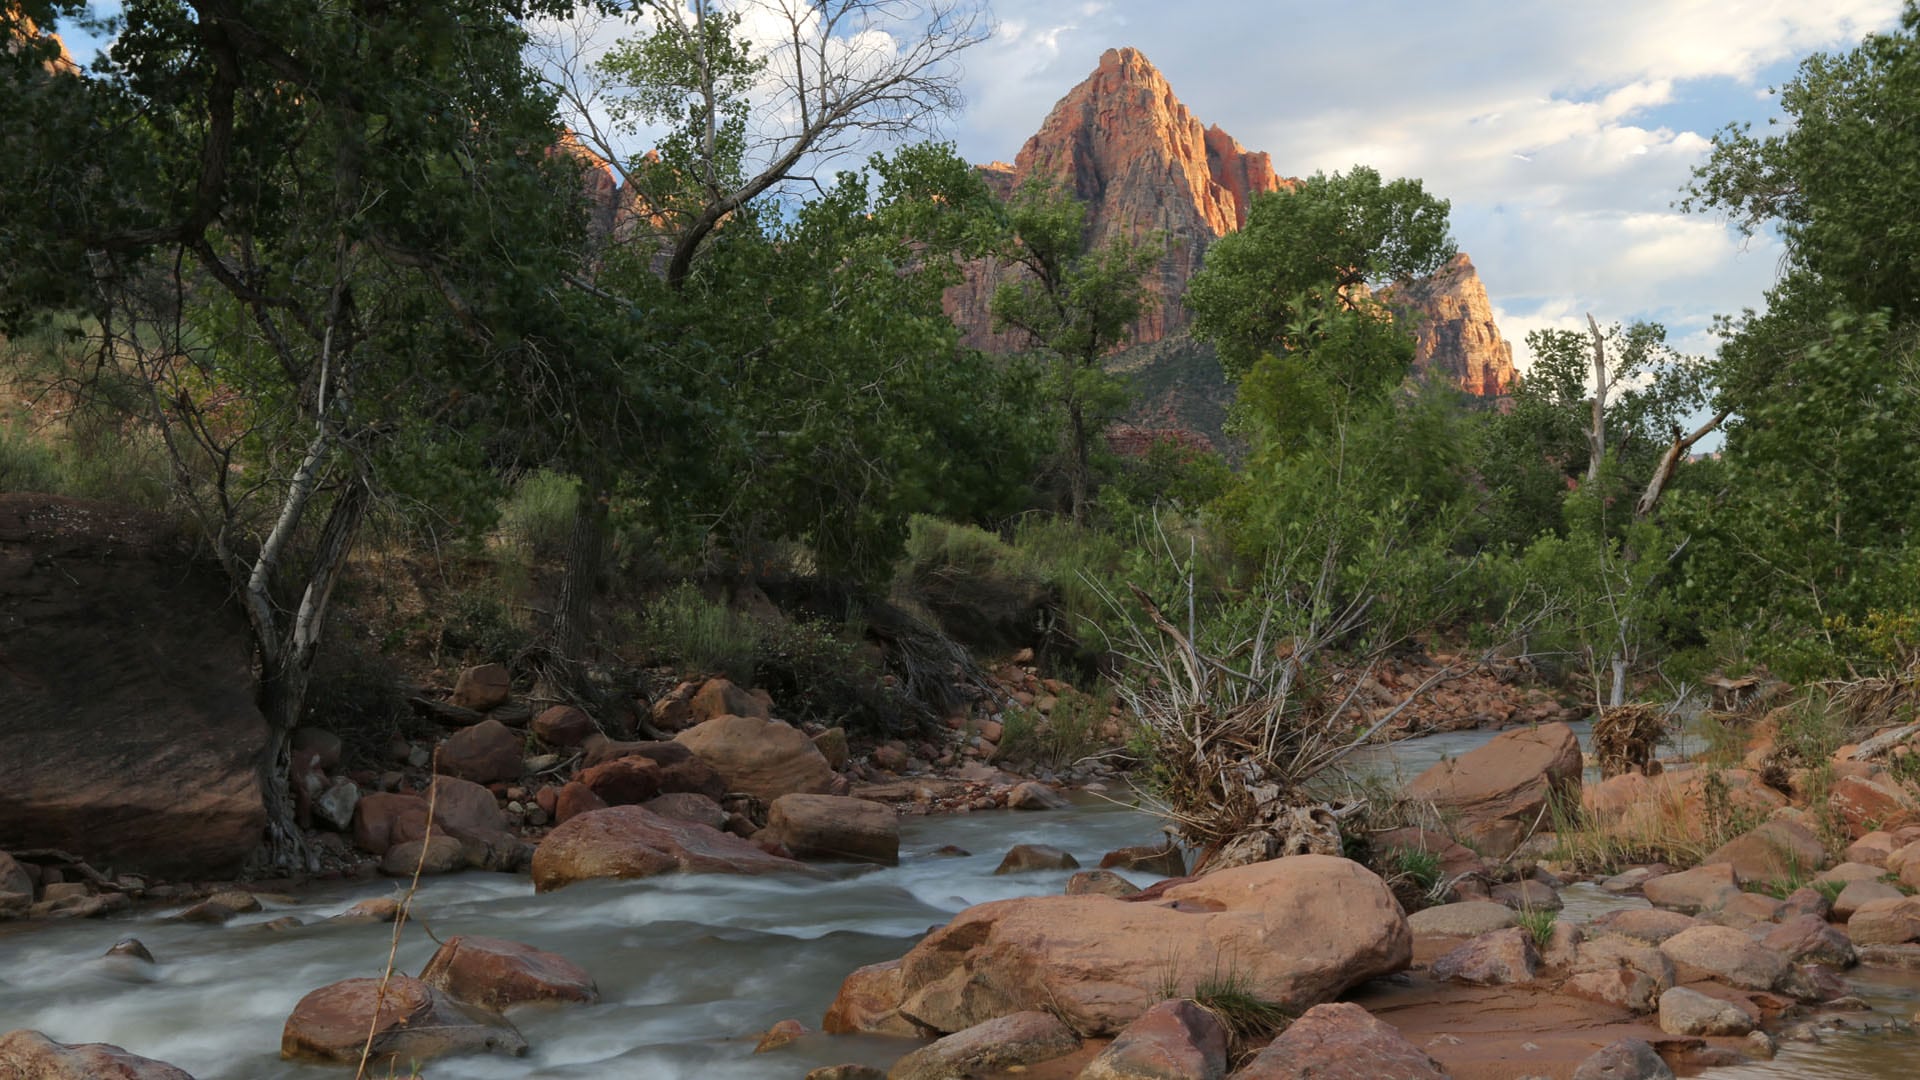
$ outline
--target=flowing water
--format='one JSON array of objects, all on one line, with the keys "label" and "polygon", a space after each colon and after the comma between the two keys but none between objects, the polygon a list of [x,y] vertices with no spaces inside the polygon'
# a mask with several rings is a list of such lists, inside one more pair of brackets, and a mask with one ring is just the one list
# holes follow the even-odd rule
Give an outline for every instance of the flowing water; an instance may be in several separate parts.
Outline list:
[{"label": "flowing water", "polygon": [[[756,1033],[789,1016],[815,1028],[845,975],[860,965],[901,956],[921,934],[970,904],[1017,896],[1059,893],[1070,871],[993,876],[999,857],[1014,843],[1047,843],[1069,850],[1088,866],[1114,847],[1158,841],[1157,820],[1102,800],[1083,798],[1072,811],[1045,813],[998,812],[904,820],[900,866],[838,870],[827,880],[694,875],[586,883],[538,896],[524,877],[470,873],[423,882],[415,912],[436,935],[477,934],[515,939],[569,957],[594,974],[603,998],[596,1006],[516,1010],[511,1017],[532,1047],[524,1058],[469,1056],[436,1061],[428,1071],[435,1080],[626,1077],[671,1080],[797,1077],[816,1065],[855,1061],[885,1066],[906,1046],[875,1039],[806,1039],[770,1058],[751,1054]],[[0,1031],[34,1027],[63,1042],[107,1042],[178,1065],[202,1080],[341,1080],[343,1069],[282,1062],[277,1055],[281,1025],[304,993],[337,980],[379,974],[387,957],[391,926],[327,921],[355,902],[394,891],[387,881],[314,891],[221,926],[167,922],[161,912],[0,930]],[[1839,1034],[1819,1044],[1787,1044],[1775,1063],[1712,1072],[1716,1080],[1902,1078],[1920,1073],[1920,1041],[1911,1036]],[[1469,732],[1423,738],[1369,753],[1373,766],[1412,775],[1441,757],[1462,754],[1490,736]],[[1854,1020],[1882,1024],[1920,1008],[1920,976],[1871,971],[1855,980],[1874,1011]],[[1577,884],[1564,893],[1569,918],[1585,919],[1610,908],[1637,903]],[[397,970],[417,974],[435,945],[411,928],[398,951]],[[127,965],[100,957],[116,940],[139,936],[159,962]],[[261,924],[291,914],[306,923],[296,929],[272,931]],[[948,844],[973,852],[959,857],[937,853]]]}]

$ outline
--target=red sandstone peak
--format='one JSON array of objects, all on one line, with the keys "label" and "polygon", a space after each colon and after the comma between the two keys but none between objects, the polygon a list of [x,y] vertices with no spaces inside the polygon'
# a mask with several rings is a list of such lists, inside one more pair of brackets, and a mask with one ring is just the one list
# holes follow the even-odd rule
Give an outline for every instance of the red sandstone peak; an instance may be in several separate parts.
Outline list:
[{"label": "red sandstone peak", "polygon": [[1503,339],[1495,322],[1486,290],[1469,256],[1462,251],[1431,277],[1382,293],[1383,301],[1414,316],[1411,329],[1416,339],[1416,365],[1423,370],[1443,372],[1457,385],[1468,392],[1491,398],[1508,393],[1515,379],[1511,345]]}]

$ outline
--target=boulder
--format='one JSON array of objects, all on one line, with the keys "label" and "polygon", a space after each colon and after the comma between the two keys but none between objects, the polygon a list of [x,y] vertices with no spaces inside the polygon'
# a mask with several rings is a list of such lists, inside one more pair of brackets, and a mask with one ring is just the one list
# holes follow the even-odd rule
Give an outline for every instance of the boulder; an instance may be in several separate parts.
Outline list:
[{"label": "boulder", "polygon": [[1741,882],[1761,882],[1776,884],[1807,879],[1827,864],[1827,855],[1817,836],[1805,826],[1790,820],[1777,819],[1767,822],[1721,846],[1703,859],[1703,866],[1730,864]]},{"label": "boulder", "polygon": [[187,1072],[165,1063],[133,1054],[117,1046],[102,1043],[69,1045],[55,1042],[39,1031],[20,1028],[0,1036],[0,1076],[13,1080],[194,1080]]},{"label": "boulder", "polygon": [[1699,921],[1715,925],[1728,926],[1743,930],[1775,921],[1784,907],[1784,902],[1761,893],[1743,892],[1730,898],[1719,908],[1699,915]]},{"label": "boulder", "polygon": [[1176,845],[1169,841],[1158,845],[1143,845],[1120,848],[1106,853],[1099,863],[1099,868],[1128,870],[1169,878],[1185,877],[1187,873],[1187,865],[1183,854]]},{"label": "boulder", "polygon": [[1482,872],[1486,868],[1478,854],[1444,834],[1417,828],[1400,828],[1378,834],[1373,840],[1375,850],[1385,853],[1387,865],[1391,865],[1396,852],[1419,852],[1436,856],[1439,861],[1439,874],[1444,881]]},{"label": "boulder", "polygon": [[1409,928],[1417,936],[1475,937],[1517,925],[1517,914],[1511,906],[1490,901],[1464,901],[1423,909],[1408,917]]},{"label": "boulder", "polygon": [[715,800],[704,795],[688,792],[675,792],[656,797],[642,804],[648,809],[662,816],[699,824],[718,830],[724,829],[728,816],[726,810]]},{"label": "boulder", "polygon": [[291,752],[310,754],[315,765],[324,772],[330,772],[339,766],[344,750],[341,738],[336,733],[312,726],[300,726],[292,732],[289,745]]},{"label": "boulder", "polygon": [[526,1051],[525,1039],[503,1022],[483,1022],[462,1011],[451,997],[419,980],[393,974],[381,996],[381,978],[353,978],[314,990],[301,999],[284,1025],[281,1052],[282,1058],[358,1063],[371,1030],[374,1062],[406,1065],[454,1053],[487,1051],[518,1055]]},{"label": "boulder", "polygon": [[1214,1013],[1185,998],[1158,1002],[1121,1031],[1114,1040],[1078,1074],[1078,1080],[1220,1080],[1227,1072],[1228,1033]]},{"label": "boulder", "polygon": [[511,674],[505,666],[494,662],[465,669],[457,676],[455,687],[449,701],[455,707],[485,712],[505,704],[512,692]]},{"label": "boulder", "polygon": [[551,831],[536,848],[531,864],[536,891],[551,891],[584,879],[648,877],[670,872],[698,872],[756,874],[804,871],[802,864],[767,853],[754,844],[703,825],[663,817],[639,806],[621,806],[587,812],[573,817]]},{"label": "boulder", "polygon": [[722,716],[746,717],[765,721],[771,719],[770,698],[744,690],[725,678],[712,678],[703,683],[689,700],[692,722],[697,725]]},{"label": "boulder", "polygon": [[[0,850],[0,898],[15,897],[24,898],[18,902],[22,906],[32,900],[35,892],[33,880],[22,866],[8,853]],[[0,899],[0,910],[6,906],[6,899]]]},{"label": "boulder", "polygon": [[1641,1039],[1627,1038],[1610,1044],[1583,1061],[1574,1071],[1572,1080],[1675,1080],[1675,1075],[1651,1045]]},{"label": "boulder", "polygon": [[563,824],[583,814],[607,808],[607,803],[583,783],[576,780],[569,782],[559,789],[555,802],[554,821],[558,824]]},{"label": "boulder", "polygon": [[1539,881],[1529,879],[1496,885],[1491,891],[1492,900],[1509,907],[1523,911],[1561,911],[1564,903],[1553,888]]},{"label": "boulder", "polygon": [[4,656],[6,704],[0,718],[0,851],[55,847],[102,867],[172,879],[232,879],[264,841],[266,824],[260,765],[270,759],[269,728],[256,703],[251,637],[226,577],[191,535],[162,517],[116,505],[37,494],[0,493],[0,656]]},{"label": "boulder", "polygon": [[591,1003],[600,999],[596,984],[584,969],[561,956],[499,938],[456,935],[445,940],[419,975],[421,981],[467,1003],[498,1012],[515,1005],[535,1002],[554,1003]]},{"label": "boulder", "polygon": [[850,756],[850,750],[845,730],[840,727],[831,727],[811,737],[831,769],[838,770],[846,764]]},{"label": "boulder", "polygon": [[643,759],[659,768],[659,792],[663,794],[686,793],[699,794],[718,801],[728,793],[728,785],[715,770],[686,746],[674,741],[616,742],[597,735],[589,738],[582,746],[587,751],[584,763],[588,768],[623,759]]},{"label": "boulder", "polygon": [[817,1068],[806,1073],[803,1080],[887,1080],[886,1072],[876,1067],[859,1064],[848,1063]]},{"label": "boulder", "polygon": [[571,748],[579,745],[592,735],[598,733],[598,726],[590,715],[578,707],[566,705],[555,705],[544,710],[535,716],[531,725],[532,733],[548,746],[560,748]]},{"label": "boulder", "polygon": [[1540,963],[1540,957],[1529,930],[1516,926],[1483,934],[1458,946],[1434,960],[1431,966],[1431,974],[1436,980],[1461,982],[1473,985],[1504,985],[1531,982]]},{"label": "boulder", "polygon": [[1905,896],[1898,888],[1877,880],[1855,880],[1847,883],[1832,903],[1831,917],[1844,922],[1850,922],[1850,917],[1869,902],[1880,900],[1899,900]]},{"label": "boulder", "polygon": [[1920,898],[1900,896],[1896,899],[1876,899],[1860,904],[1849,916],[1846,924],[1848,937],[1855,946],[1898,945],[1920,940]]},{"label": "boulder", "polygon": [[1884,831],[1873,831],[1862,836],[1847,848],[1843,855],[1848,862],[1865,864],[1882,869],[1888,857],[1903,845],[1892,833]]},{"label": "boulder", "polygon": [[995,875],[1078,868],[1080,864],[1071,854],[1059,848],[1042,844],[1018,844],[1011,848],[994,871]]},{"label": "boulder", "polygon": [[980,1075],[1017,1071],[1070,1054],[1080,1047],[1080,1039],[1050,1012],[1022,1011],[999,1017],[947,1036],[902,1057],[888,1072],[888,1080],[969,1080]]},{"label": "boulder", "polygon": [[1561,984],[1560,993],[1604,1003],[1638,1014],[1645,1014],[1655,1010],[1660,989],[1656,981],[1640,971],[1628,967],[1582,972],[1572,975]]},{"label": "boulder", "polygon": [[1681,982],[1701,978],[1712,978],[1743,989],[1772,990],[1792,967],[1784,956],[1761,945],[1743,931],[1721,926],[1698,926],[1668,938],[1659,948],[1675,962]]},{"label": "boulder", "polygon": [[1064,891],[1066,895],[1101,895],[1115,897],[1124,897],[1138,894],[1141,889],[1112,871],[1095,869],[1076,873],[1069,878]]},{"label": "boulder", "polygon": [[1655,945],[1680,932],[1701,924],[1693,917],[1676,912],[1653,908],[1630,908],[1609,912],[1593,920],[1589,925],[1594,933],[1616,935]]},{"label": "boulder", "polygon": [[419,795],[377,792],[364,795],[356,804],[353,828],[355,845],[361,850],[377,856],[383,855],[394,845],[425,836],[428,814],[427,800]]},{"label": "boulder", "polygon": [[1069,801],[1051,786],[1035,781],[1025,781],[1015,785],[1009,792],[1006,805],[1010,809],[1029,811],[1063,809],[1070,805]]},{"label": "boulder", "polygon": [[1459,817],[1463,836],[1485,855],[1502,858],[1516,850],[1528,831],[1540,821],[1550,795],[1578,806],[1583,759],[1577,738],[1564,723],[1551,723],[1537,728],[1512,729],[1454,760],[1443,760],[1414,779],[1405,790],[1407,799],[1432,802],[1439,811]]},{"label": "boulder", "polygon": [[173,918],[178,921],[196,923],[224,923],[236,915],[258,912],[263,908],[257,897],[251,893],[240,889],[228,889],[216,893],[176,914]]},{"label": "boulder", "polygon": [[822,753],[805,733],[779,721],[735,715],[723,715],[705,721],[677,735],[675,741],[689,749],[718,774],[728,792],[744,792],[770,802],[785,794],[826,794],[835,776]]},{"label": "boulder", "polygon": [[802,1023],[795,1019],[786,1019],[775,1023],[757,1039],[754,1050],[755,1054],[768,1053],[788,1046],[811,1033]]},{"label": "boulder", "polygon": [[1857,962],[1857,954],[1847,935],[1830,926],[1823,917],[1813,914],[1804,914],[1785,921],[1769,930],[1761,940],[1762,945],[1783,955],[1792,963],[1815,963],[1841,968],[1848,968]]},{"label": "boulder", "polygon": [[891,865],[898,863],[899,835],[898,815],[890,806],[847,796],[804,794],[788,794],[773,801],[768,814],[767,838],[784,845],[797,858],[843,859]]},{"label": "boulder", "polygon": [[1643,887],[1643,894],[1653,906],[1687,914],[1716,910],[1741,893],[1740,882],[1733,864],[1722,862],[1714,865],[1703,865],[1680,873],[1665,875],[1648,880]]},{"label": "boulder", "polygon": [[595,765],[578,773],[575,781],[590,790],[605,806],[641,805],[662,794],[662,769],[645,757],[628,756]]},{"label": "boulder", "polygon": [[524,739],[497,720],[488,719],[454,733],[442,742],[435,761],[436,772],[484,784],[516,780],[523,774]]},{"label": "boulder", "polygon": [[1234,1076],[1235,1080],[1334,1080],[1447,1080],[1439,1063],[1401,1036],[1397,1030],[1352,1003],[1319,1004],[1308,1010]]},{"label": "boulder", "polygon": [[359,787],[352,781],[343,777],[336,779],[312,801],[311,807],[314,820],[337,832],[346,832],[352,829],[356,810],[361,794]]},{"label": "boulder", "polygon": [[1411,960],[1412,938],[1390,888],[1361,865],[1332,856],[1303,855],[1229,869],[1168,888],[1150,903],[1097,896],[1042,896],[990,902],[969,908],[926,938],[904,957],[891,1001],[875,1002],[878,976],[863,976],[861,1015],[885,1015],[883,1004],[934,1030],[950,1032],[1045,1001],[1073,1016],[1087,1034],[1114,1034],[1171,990],[1185,993],[1230,961],[1249,992],[1290,1010],[1306,1009],[1370,978],[1404,969]]},{"label": "boulder", "polygon": [[899,1006],[903,998],[902,975],[903,960],[893,960],[856,969],[844,981],[822,1022],[822,1030],[830,1034],[867,1033],[920,1039],[929,1033],[926,1027],[900,1013]]},{"label": "boulder", "polygon": [[381,872],[394,877],[411,877],[417,872],[423,876],[443,874],[466,868],[469,864],[467,849],[460,840],[443,833],[436,833],[428,837],[406,841],[390,847],[380,860]]},{"label": "boulder", "polygon": [[1828,806],[1832,816],[1843,824],[1850,836],[1861,837],[1876,829],[1897,827],[1911,821],[1915,815],[1913,800],[1895,781],[1849,775],[1840,777],[1833,785],[1828,796]]},{"label": "boulder", "polygon": [[1804,886],[1795,890],[1784,899],[1776,916],[1777,921],[1786,922],[1804,915],[1812,915],[1824,923],[1832,912],[1832,901],[1826,894],[1810,886]]},{"label": "boulder", "polygon": [[1757,1025],[1757,1017],[1738,1004],[1683,987],[1674,987],[1661,994],[1658,1005],[1658,1022],[1661,1030],[1669,1034],[1689,1036],[1742,1036],[1754,1030]]},{"label": "boulder", "polygon": [[1583,942],[1574,952],[1571,968],[1575,974],[1608,973],[1625,970],[1643,976],[1651,985],[1655,995],[1674,985],[1678,979],[1674,962],[1657,948],[1636,944],[1631,939],[1614,936],[1607,936]]}]

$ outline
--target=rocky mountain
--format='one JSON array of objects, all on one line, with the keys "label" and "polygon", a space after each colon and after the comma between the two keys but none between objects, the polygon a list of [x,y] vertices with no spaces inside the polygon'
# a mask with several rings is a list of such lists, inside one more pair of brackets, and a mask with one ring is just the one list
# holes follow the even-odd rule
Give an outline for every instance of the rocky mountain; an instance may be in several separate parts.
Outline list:
[{"label": "rocky mountain", "polygon": [[[1179,301],[1212,242],[1243,225],[1255,195],[1289,189],[1298,182],[1278,174],[1267,153],[1249,151],[1217,126],[1206,126],[1176,97],[1164,76],[1135,48],[1108,49],[1094,72],[1059,101],[1012,162],[981,166],[990,184],[1004,196],[1035,175],[1057,179],[1087,205],[1090,236],[1096,245],[1115,235],[1138,237],[1159,233],[1168,246],[1148,285],[1159,302],[1134,326],[1131,346],[1116,356],[1112,367],[1130,373],[1142,391],[1143,403],[1133,423],[1147,429],[1181,428],[1217,439],[1229,388],[1211,382],[1220,376],[1210,350],[1186,334],[1190,319]],[[1461,388],[1482,397],[1505,394],[1513,382],[1512,351],[1493,321],[1490,302],[1470,259],[1463,253],[1434,277],[1389,292],[1395,307],[1414,316],[1417,369],[1439,371]],[[985,261],[970,268],[967,281],[947,293],[946,306],[973,347],[1010,352],[1026,343],[992,331],[989,307],[993,293],[1011,270]]]}]

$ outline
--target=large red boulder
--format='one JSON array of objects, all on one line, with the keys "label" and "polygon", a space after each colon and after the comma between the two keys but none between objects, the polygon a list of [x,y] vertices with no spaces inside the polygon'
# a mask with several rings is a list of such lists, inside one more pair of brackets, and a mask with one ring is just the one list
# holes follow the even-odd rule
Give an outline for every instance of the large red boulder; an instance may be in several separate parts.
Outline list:
[{"label": "large red boulder", "polygon": [[607,806],[642,804],[662,793],[662,770],[657,764],[643,757],[623,757],[582,770],[576,777],[577,781],[593,792]]},{"label": "large red boulder", "polygon": [[1534,728],[1514,729],[1500,734],[1483,746],[1453,759],[1439,762],[1414,779],[1405,790],[1408,800],[1431,802],[1442,814],[1459,818],[1462,838],[1470,841],[1484,856],[1503,857],[1513,852],[1535,826],[1551,829],[1552,821],[1543,814],[1550,798],[1562,799],[1568,807],[1579,807],[1583,760],[1579,742],[1567,724],[1553,723]]},{"label": "large red boulder", "polygon": [[371,1031],[374,1062],[409,1064],[454,1053],[489,1051],[518,1055],[525,1052],[526,1042],[512,1027],[498,1021],[484,1022],[463,1011],[449,996],[419,980],[396,974],[389,979],[383,991],[379,977],[350,979],[314,990],[301,999],[283,1027],[282,1058],[358,1063]]},{"label": "large red boulder", "polygon": [[593,1003],[599,999],[597,987],[590,975],[582,968],[561,956],[518,943],[496,938],[455,935],[440,946],[421,973],[420,981],[446,992],[458,1000],[496,1011],[531,1002]]},{"label": "large red boulder", "polygon": [[[1248,992],[1292,1010],[1305,1009],[1369,979],[1403,969],[1412,961],[1412,937],[1399,905],[1382,879],[1358,864],[1338,857],[1303,855],[1229,869],[1169,888],[1150,903],[1094,895],[1030,897],[976,905],[935,931],[904,957],[895,986],[871,977],[860,982],[858,1008],[834,1008],[840,1023],[864,1017],[891,1023],[893,1013],[938,1031],[954,1032],[1045,1000],[1064,1011],[1088,1034],[1113,1034],[1169,993],[1190,993],[1229,957]],[[891,1004],[878,998],[889,990],[898,995]]]},{"label": "large red boulder", "polygon": [[531,727],[534,734],[543,742],[553,747],[568,748],[576,746],[598,732],[598,726],[589,714],[575,706],[557,705],[544,710],[533,718]]},{"label": "large red boulder", "polygon": [[808,872],[801,863],[769,854],[750,842],[702,825],[663,817],[640,806],[620,806],[579,814],[556,828],[543,839],[533,855],[532,873],[536,890],[546,892],[588,879],[648,877],[677,871],[749,874]]},{"label": "large red boulder", "polygon": [[1328,1003],[1309,1009],[1234,1077],[1238,1080],[1375,1080],[1390,1077],[1400,1080],[1446,1080],[1447,1074],[1433,1058],[1401,1036],[1396,1029],[1372,1016],[1362,1007],[1349,1003]]},{"label": "large red boulder", "polygon": [[789,793],[819,794],[828,792],[835,775],[819,749],[805,733],[781,721],[739,716],[720,716],[677,734],[675,741],[689,749],[718,773],[728,792],[748,793],[770,802]]},{"label": "large red boulder", "polygon": [[520,779],[524,768],[524,738],[496,720],[488,719],[452,734],[441,744],[435,762],[436,772],[484,784]]},{"label": "large red boulder", "polygon": [[190,535],[161,517],[115,505],[36,494],[0,493],[0,682],[6,701],[0,722],[0,849],[57,848],[102,866],[174,879],[230,879],[266,839],[261,769],[270,760],[268,724],[256,705],[251,636],[225,576]]},{"label": "large red boulder", "polygon": [[674,741],[616,741],[595,734],[581,744],[584,751],[583,766],[589,769],[625,758],[644,759],[659,768],[659,792],[664,794],[679,793],[699,794],[717,800],[727,793],[727,785],[715,770],[686,746]]},{"label": "large red boulder", "polygon": [[783,845],[798,858],[843,859],[891,865],[897,863],[900,837],[898,815],[890,806],[862,799],[834,795],[788,794],[774,800],[770,808],[766,838]]},{"label": "large red boulder", "polygon": [[106,1044],[67,1045],[55,1042],[38,1031],[23,1029],[0,1035],[0,1076],[12,1080],[194,1080],[187,1072],[165,1063],[133,1054],[117,1046]]}]

